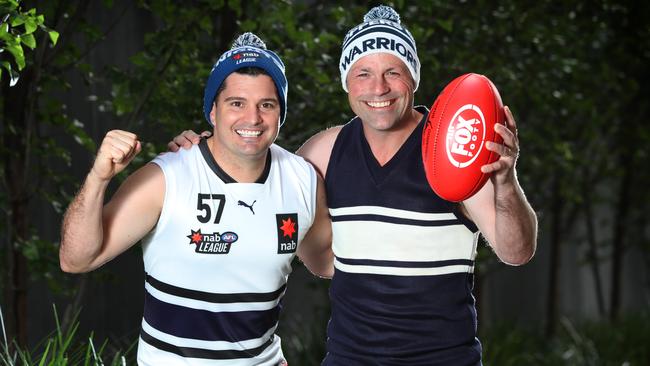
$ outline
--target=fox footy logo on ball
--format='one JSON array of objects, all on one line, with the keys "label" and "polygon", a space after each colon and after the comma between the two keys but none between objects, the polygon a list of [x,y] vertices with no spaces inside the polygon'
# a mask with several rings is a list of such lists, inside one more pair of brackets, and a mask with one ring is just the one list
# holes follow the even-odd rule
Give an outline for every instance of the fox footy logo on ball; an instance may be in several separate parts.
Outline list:
[{"label": "fox footy logo on ball", "polygon": [[448,158],[452,165],[460,168],[464,168],[472,164],[479,154],[483,146],[485,138],[485,119],[482,111],[478,106],[471,104],[466,104],[457,110],[453,117],[447,130],[446,143],[446,151]]}]

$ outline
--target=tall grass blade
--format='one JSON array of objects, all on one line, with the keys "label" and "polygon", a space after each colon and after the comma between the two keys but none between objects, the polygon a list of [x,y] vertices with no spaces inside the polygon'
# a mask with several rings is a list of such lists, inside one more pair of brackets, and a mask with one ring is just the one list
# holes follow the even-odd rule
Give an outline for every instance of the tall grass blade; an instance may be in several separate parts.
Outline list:
[{"label": "tall grass blade", "polygon": [[12,366],[14,365],[14,362],[12,362],[12,359],[9,353],[9,347],[7,339],[6,331],[4,323],[3,314],[1,306],[0,307],[0,325],[2,326],[3,340],[4,341],[3,348],[3,353],[2,357],[3,363]]},{"label": "tall grass blade", "polygon": [[46,348],[41,358],[41,361],[39,362],[39,366],[44,366],[47,360],[51,345],[52,345],[52,339],[48,340]]},{"label": "tall grass blade", "polygon": [[92,350],[93,357],[95,361],[95,365],[104,366],[103,362],[102,362],[101,358],[98,357],[94,347],[94,344],[91,336],[90,338],[89,336],[89,343]]}]

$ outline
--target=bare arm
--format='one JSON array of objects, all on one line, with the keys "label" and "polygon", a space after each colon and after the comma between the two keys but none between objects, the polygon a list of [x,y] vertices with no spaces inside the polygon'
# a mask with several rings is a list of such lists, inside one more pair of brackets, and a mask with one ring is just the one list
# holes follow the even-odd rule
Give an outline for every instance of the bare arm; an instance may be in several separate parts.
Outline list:
[{"label": "bare arm", "polygon": [[492,173],[491,178],[477,194],[462,203],[470,217],[477,225],[484,236],[488,241],[501,261],[513,265],[519,265],[527,263],[532,257],[536,249],[537,233],[537,217],[527,200],[523,191],[517,179],[515,166],[519,151],[519,144],[515,120],[509,108],[505,106],[506,118],[506,126],[496,124],[495,129],[504,139],[504,144],[487,143],[486,147],[490,150],[500,154],[501,158],[495,162],[482,167],[483,173]]},{"label": "bare arm", "polygon": [[313,224],[309,231],[303,240],[303,243],[299,249],[297,254],[311,272],[319,277],[331,278],[334,273],[334,267],[333,262],[334,256],[331,245],[332,241],[332,237],[331,222],[328,209],[325,188],[323,180],[325,176],[333,145],[340,130],[339,126],[318,133],[310,138],[300,147],[296,153],[304,158],[313,165],[319,175],[318,179],[317,202],[317,213]]},{"label": "bare arm", "polygon": [[140,144],[135,135],[125,131],[114,130],[108,133],[99,149],[96,160],[81,189],[68,208],[64,217],[59,257],[62,270],[76,273],[89,271],[99,267],[127,249],[144,236],[155,225],[161,209],[164,192],[164,178],[161,169],[153,164],[149,164],[132,174],[118,190],[109,203],[104,206],[105,191],[110,180],[128,165],[133,158],[140,150]]},{"label": "bare arm", "polygon": [[316,213],[313,224],[307,233],[298,249],[297,254],[300,259],[313,274],[320,277],[331,278],[334,272],[333,259],[334,258],[331,246],[332,237],[330,217],[328,211],[324,186],[322,178],[318,176],[318,181],[316,203]]},{"label": "bare arm", "polygon": [[180,134],[173,138],[173,140],[168,143],[168,150],[174,152],[178,151],[180,148],[187,149],[191,148],[191,146],[199,143],[202,137],[208,137],[212,136],[212,132],[208,131],[203,131],[200,135],[195,133],[193,130],[185,130]]},{"label": "bare arm", "polygon": [[342,127],[343,126],[336,126],[320,132],[316,134],[309,139],[297,150],[296,154],[303,157],[313,165],[318,173],[324,178],[326,174],[329,161],[334,143]]}]

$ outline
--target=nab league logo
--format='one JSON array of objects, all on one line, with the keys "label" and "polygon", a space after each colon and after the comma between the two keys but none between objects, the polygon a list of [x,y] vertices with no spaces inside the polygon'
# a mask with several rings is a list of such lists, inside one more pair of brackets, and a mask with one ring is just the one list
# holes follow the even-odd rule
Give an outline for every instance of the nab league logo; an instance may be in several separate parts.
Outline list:
[{"label": "nab league logo", "polygon": [[250,62],[248,63],[256,62],[257,60],[260,56],[260,54],[255,52],[243,52],[236,54],[231,58],[235,60],[235,65],[237,65],[243,63]]},{"label": "nab league logo", "polygon": [[293,213],[291,214],[276,214],[276,218],[278,239],[278,254],[282,254],[295,253],[298,243],[298,230],[299,230],[297,214]]},{"label": "nab league logo", "polygon": [[238,239],[238,235],[233,232],[225,232],[221,234],[217,232],[213,232],[212,234],[203,234],[200,229],[196,231],[191,230],[191,234],[186,237],[190,239],[189,245],[196,244],[195,252],[205,254],[228,254],[232,243],[236,242]]}]

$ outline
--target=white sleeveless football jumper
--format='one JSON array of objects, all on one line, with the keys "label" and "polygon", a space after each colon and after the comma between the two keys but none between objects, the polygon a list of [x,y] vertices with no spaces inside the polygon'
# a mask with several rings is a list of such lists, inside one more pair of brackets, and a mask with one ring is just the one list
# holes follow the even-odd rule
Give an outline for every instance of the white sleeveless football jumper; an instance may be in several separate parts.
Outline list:
[{"label": "white sleeveless football jumper", "polygon": [[146,278],[144,311],[137,358],[140,365],[279,365],[284,361],[279,338],[275,333],[287,280],[297,248],[314,219],[317,181],[314,168],[303,159],[275,145],[270,146],[265,172],[256,183],[237,183],[216,164],[206,143],[203,139],[200,144],[179,152],[162,154],[152,161],[162,169],[165,179],[165,196],[161,215],[155,229],[143,240],[143,255]]},{"label": "white sleeveless football jumper", "polygon": [[381,167],[376,160],[364,135],[361,120],[357,117],[342,128],[334,144],[327,170],[326,183],[333,234],[333,251],[335,255],[335,273],[330,284],[331,318],[328,326],[327,355],[322,365],[362,366],[367,365],[434,365],[475,366],[481,363],[481,346],[476,336],[477,317],[472,293],[474,263],[478,235],[477,228],[459,213],[456,205],[437,196],[428,185],[423,167],[421,146],[422,130],[428,110],[419,108],[424,118],[391,160]]}]

